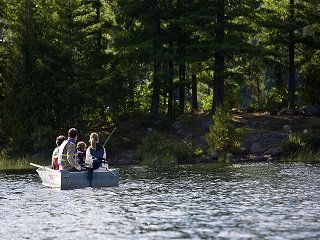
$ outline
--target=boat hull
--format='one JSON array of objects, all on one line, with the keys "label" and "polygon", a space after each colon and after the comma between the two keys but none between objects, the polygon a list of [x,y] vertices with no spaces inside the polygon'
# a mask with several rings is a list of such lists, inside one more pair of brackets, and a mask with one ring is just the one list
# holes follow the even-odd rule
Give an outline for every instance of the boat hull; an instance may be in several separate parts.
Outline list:
[{"label": "boat hull", "polygon": [[119,169],[111,169],[107,171],[104,169],[100,169],[93,171],[70,172],[62,170],[55,170],[45,167],[47,168],[38,168],[37,171],[42,181],[42,184],[49,187],[59,188],[62,190],[74,189],[90,187],[96,188],[105,187],[113,187],[119,185]]}]

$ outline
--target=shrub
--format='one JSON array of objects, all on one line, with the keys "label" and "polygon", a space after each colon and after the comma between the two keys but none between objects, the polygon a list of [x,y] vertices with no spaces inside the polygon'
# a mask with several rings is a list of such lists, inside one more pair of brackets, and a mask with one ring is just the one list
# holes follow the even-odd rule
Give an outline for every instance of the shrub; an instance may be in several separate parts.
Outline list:
[{"label": "shrub", "polygon": [[216,112],[212,118],[214,123],[210,127],[209,133],[206,135],[206,139],[211,150],[226,153],[235,151],[239,149],[240,145],[240,140],[242,136],[242,130],[236,128],[232,121],[232,114],[229,113],[221,108],[217,108]]},{"label": "shrub", "polygon": [[286,89],[273,87],[268,91],[266,92],[264,105],[262,107],[267,110],[271,112],[276,110],[277,111],[278,111],[283,108],[287,105],[287,94]]},{"label": "shrub", "polygon": [[190,145],[186,143],[175,140],[170,140],[162,136],[158,133],[153,133],[146,138],[145,138],[141,145],[138,146],[137,155],[138,159],[144,164],[151,166],[169,166],[185,160],[191,157],[192,153],[192,149]]},{"label": "shrub", "polygon": [[294,133],[289,135],[288,139],[282,143],[282,147],[285,153],[288,155],[296,154],[300,152],[306,151],[307,148],[309,150],[307,151],[317,152],[320,147],[320,137],[316,134],[300,134]]}]

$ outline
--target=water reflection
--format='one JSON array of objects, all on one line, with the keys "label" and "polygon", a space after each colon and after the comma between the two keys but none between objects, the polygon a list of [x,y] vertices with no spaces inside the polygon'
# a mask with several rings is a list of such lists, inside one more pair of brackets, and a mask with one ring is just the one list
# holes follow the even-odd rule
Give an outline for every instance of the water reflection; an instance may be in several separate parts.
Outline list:
[{"label": "water reflection", "polygon": [[244,164],[205,171],[186,166],[176,169],[156,171],[151,169],[140,167],[122,168],[120,186],[116,188],[88,189],[61,191],[44,187],[36,173],[14,174],[0,173],[0,233],[3,239],[54,239],[58,238],[71,239],[166,239],[170,238],[181,239],[185,238],[204,239],[320,239],[320,190],[320,165],[288,164]]}]

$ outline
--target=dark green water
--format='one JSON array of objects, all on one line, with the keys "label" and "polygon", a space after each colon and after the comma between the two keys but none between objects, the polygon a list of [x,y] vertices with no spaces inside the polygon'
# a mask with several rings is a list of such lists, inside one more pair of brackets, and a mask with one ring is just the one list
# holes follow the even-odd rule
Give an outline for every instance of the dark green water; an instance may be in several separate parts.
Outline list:
[{"label": "dark green water", "polygon": [[121,168],[120,186],[115,188],[87,189],[64,191],[43,187],[37,173],[0,173],[0,235],[2,239],[192,239],[320,239],[320,165],[259,163],[228,166],[223,168],[207,170],[203,167],[197,168],[185,166],[175,169],[156,171],[142,167]]}]

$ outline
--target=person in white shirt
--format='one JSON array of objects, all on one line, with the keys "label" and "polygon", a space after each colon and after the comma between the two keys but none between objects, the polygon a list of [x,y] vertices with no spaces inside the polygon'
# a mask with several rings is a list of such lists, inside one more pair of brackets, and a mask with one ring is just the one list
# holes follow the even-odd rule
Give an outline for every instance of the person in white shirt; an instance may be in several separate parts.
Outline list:
[{"label": "person in white shirt", "polygon": [[[90,146],[87,148],[86,153],[86,158],[85,163],[92,167],[94,159],[95,160],[102,160],[106,161],[106,151],[104,147],[100,144],[99,143],[99,136],[96,132],[92,132],[94,133],[91,133],[89,141],[90,142]],[[108,166],[105,167],[108,168]]]}]

